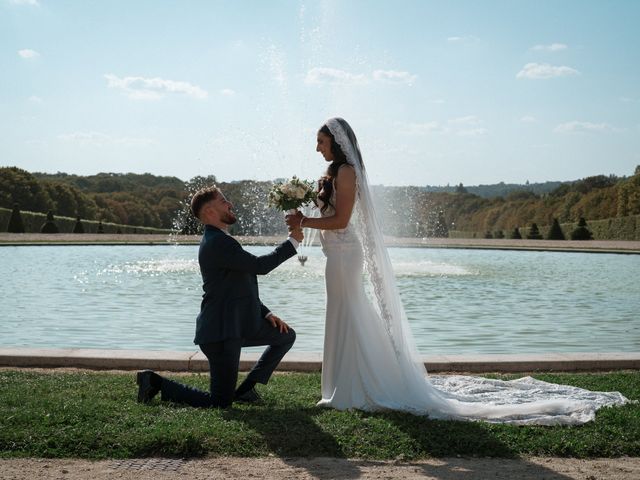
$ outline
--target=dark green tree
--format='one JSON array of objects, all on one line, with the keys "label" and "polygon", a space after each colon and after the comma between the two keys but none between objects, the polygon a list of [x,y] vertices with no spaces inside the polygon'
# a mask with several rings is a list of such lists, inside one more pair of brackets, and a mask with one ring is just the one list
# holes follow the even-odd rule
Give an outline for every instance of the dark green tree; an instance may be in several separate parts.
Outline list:
[{"label": "dark green tree", "polygon": [[49,195],[48,191],[41,184],[33,175],[26,171],[15,167],[0,167],[0,201],[0,206],[8,208],[16,202],[20,204],[21,208],[26,211],[43,212],[53,207],[54,203]]},{"label": "dark green tree", "polygon": [[464,186],[462,182],[456,187],[455,193],[463,194],[468,193],[467,189]]},{"label": "dark green tree", "polygon": [[543,238],[539,231],[538,227],[536,223],[532,223],[531,227],[527,235],[527,239],[530,239],[539,240]]},{"label": "dark green tree", "polygon": [[581,216],[578,223],[578,227],[571,232],[571,240],[592,240],[593,238],[591,231],[587,228],[587,224],[586,220]]},{"label": "dark green tree", "polygon": [[505,238],[504,232],[502,230],[498,230],[494,235],[494,238],[501,239]]},{"label": "dark green tree", "polygon": [[515,227],[510,236],[511,239],[522,239],[522,237],[518,227]]},{"label": "dark green tree", "polygon": [[553,218],[553,223],[548,233],[547,238],[549,240],[565,240],[565,236],[560,226],[559,222],[557,218]]},{"label": "dark green tree", "polygon": [[73,231],[72,233],[81,234],[85,233],[84,230],[83,223],[82,225],[80,216],[77,216],[77,220],[74,226]]},{"label": "dark green tree", "polygon": [[95,233],[102,234],[104,233],[104,228],[102,224],[102,220],[100,220],[97,227],[97,232]]},{"label": "dark green tree", "polygon": [[492,233],[490,231],[486,231],[484,235],[484,238],[487,239],[492,239],[494,238]]},{"label": "dark green tree", "polygon": [[60,232],[57,226],[54,221],[54,216],[52,210],[49,210],[47,214],[46,221],[41,227],[40,232],[48,234],[56,234]]},{"label": "dark green tree", "polygon": [[19,205],[17,202],[13,204],[12,212],[8,223],[7,232],[12,233],[25,233],[25,229],[24,225],[20,211]]}]

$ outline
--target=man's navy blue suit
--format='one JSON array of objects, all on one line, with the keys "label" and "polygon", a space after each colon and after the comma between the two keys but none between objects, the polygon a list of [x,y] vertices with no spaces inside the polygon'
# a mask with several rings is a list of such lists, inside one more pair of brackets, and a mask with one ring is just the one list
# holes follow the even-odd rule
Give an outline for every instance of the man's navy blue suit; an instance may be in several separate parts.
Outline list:
[{"label": "man's navy blue suit", "polygon": [[287,333],[282,333],[265,318],[271,312],[259,299],[257,275],[266,275],[297,252],[290,240],[285,241],[268,254],[258,257],[244,250],[234,238],[218,228],[206,224],[199,251],[199,263],[202,276],[204,293],[200,313],[197,318],[194,343],[198,345],[209,360],[211,388],[210,394],[163,378],[161,388],[162,400],[184,403],[198,407],[226,407],[232,403],[237,379],[241,347],[247,346],[269,345],[248,375],[248,379],[258,383],[266,384],[274,370],[295,341],[295,332],[290,326]]}]

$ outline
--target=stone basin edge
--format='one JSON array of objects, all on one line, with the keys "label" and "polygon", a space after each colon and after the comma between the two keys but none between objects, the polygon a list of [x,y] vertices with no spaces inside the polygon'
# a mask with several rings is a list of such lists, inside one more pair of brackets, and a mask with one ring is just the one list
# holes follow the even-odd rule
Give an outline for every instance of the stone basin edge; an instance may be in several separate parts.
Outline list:
[{"label": "stone basin edge", "polygon": [[[199,351],[166,351],[66,348],[57,349],[0,347],[0,367],[21,368],[74,368],[94,370],[135,370],[150,369],[162,371],[187,372],[205,372],[209,369],[206,357]],[[428,372],[439,373],[477,373],[490,372],[513,373],[542,371],[547,372],[586,372],[620,370],[640,370],[640,352],[630,352],[586,353],[494,354],[452,355],[445,354],[420,356]],[[322,354],[311,352],[289,352],[278,367],[278,371],[306,372],[320,372],[322,365]],[[247,371],[259,357],[260,353],[249,352],[241,354],[240,371]]]}]

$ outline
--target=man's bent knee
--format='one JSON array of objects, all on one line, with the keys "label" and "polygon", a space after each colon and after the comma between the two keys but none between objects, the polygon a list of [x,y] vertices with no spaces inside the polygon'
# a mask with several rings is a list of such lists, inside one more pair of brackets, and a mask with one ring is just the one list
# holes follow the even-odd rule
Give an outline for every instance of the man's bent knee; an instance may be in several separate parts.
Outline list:
[{"label": "man's bent knee", "polygon": [[288,336],[287,343],[291,343],[293,345],[296,339],[296,333],[294,329],[290,327],[289,327],[288,331],[286,335]]}]

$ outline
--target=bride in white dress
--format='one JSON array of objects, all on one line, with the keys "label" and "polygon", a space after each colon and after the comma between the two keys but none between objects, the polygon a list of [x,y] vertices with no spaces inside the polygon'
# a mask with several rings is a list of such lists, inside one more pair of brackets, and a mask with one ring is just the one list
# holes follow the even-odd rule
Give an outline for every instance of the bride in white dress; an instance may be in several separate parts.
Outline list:
[{"label": "bride in white dress", "polygon": [[[286,218],[289,226],[319,229],[323,251],[326,256],[326,319],[322,374],[322,399],[318,405],[344,410],[353,408],[370,411],[390,409],[441,419],[474,420],[518,424],[579,424],[592,420],[599,407],[625,404],[628,400],[617,392],[592,392],[574,387],[547,383],[527,377],[511,381],[502,381],[470,376],[428,375],[417,351],[398,293],[392,268],[375,211],[362,157],[354,132],[346,121],[340,118],[331,118],[323,125],[317,135],[317,149],[330,164],[326,176],[322,178],[319,196],[320,218],[305,217],[299,212]],[[366,294],[365,283],[370,287],[372,299]]]}]

